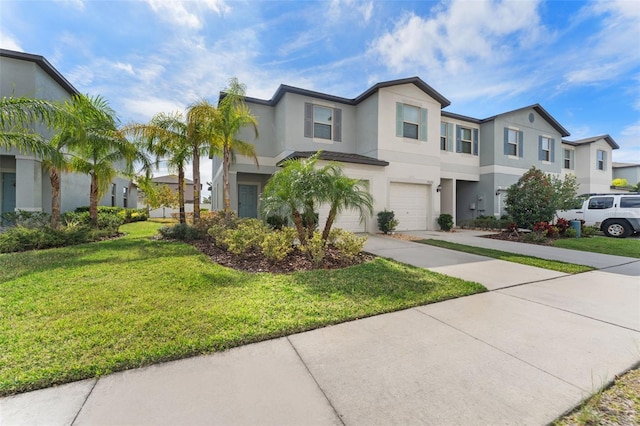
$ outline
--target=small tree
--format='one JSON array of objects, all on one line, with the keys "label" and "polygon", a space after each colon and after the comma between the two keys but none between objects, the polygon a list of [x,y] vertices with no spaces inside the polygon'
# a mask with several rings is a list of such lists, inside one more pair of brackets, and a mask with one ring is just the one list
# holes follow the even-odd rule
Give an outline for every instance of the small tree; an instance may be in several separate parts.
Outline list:
[{"label": "small tree", "polygon": [[533,166],[519,180],[508,189],[505,201],[506,209],[517,225],[524,228],[532,229],[536,222],[552,221],[556,211],[570,205],[577,192],[577,183],[575,177],[570,175],[563,180],[556,178],[552,178]]}]

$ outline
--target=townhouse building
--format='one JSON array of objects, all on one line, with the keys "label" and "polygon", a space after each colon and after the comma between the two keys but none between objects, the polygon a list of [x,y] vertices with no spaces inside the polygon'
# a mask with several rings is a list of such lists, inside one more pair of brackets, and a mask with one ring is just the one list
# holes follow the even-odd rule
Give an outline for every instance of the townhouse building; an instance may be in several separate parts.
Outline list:
[{"label": "townhouse building", "polygon": [[[338,161],[347,175],[364,180],[374,199],[374,215],[361,222],[356,212],[345,211],[338,219],[336,226],[359,232],[377,231],[376,213],[385,209],[394,211],[399,223],[398,230],[438,230],[436,219],[442,213],[450,213],[456,222],[481,216],[504,215],[504,194],[532,165],[556,176],[573,173],[578,177],[581,192],[608,192],[611,179],[611,151],[619,147],[609,135],[574,141],[566,140],[570,133],[540,105],[536,104],[482,119],[462,115],[447,111],[450,101],[418,77],[378,83],[355,98],[350,99],[281,84],[270,100],[247,97],[245,102],[259,121],[259,139],[254,141],[259,162],[259,168],[250,159],[239,156],[230,169],[231,207],[242,217],[259,217],[260,192],[284,159],[308,157],[321,149],[323,161]],[[212,209],[222,209],[222,167],[220,158],[213,158]],[[247,142],[254,139],[249,132],[242,131],[239,137]],[[327,209],[320,208],[321,221]]]},{"label": "townhouse building", "polygon": [[[36,212],[43,211],[51,213],[52,190],[47,170],[43,169],[41,158],[28,152],[22,152],[15,148],[0,148],[0,213],[13,212],[18,210]],[[80,92],[42,56],[8,50],[0,48],[0,97],[29,97],[53,101],[65,101]],[[90,179],[88,175],[64,172],[61,176],[61,197],[60,204],[62,212],[89,205]],[[118,176],[112,182],[109,189],[98,204],[107,206],[136,207],[136,187],[127,179]],[[41,126],[36,129],[45,136],[50,135],[50,131]]]}]

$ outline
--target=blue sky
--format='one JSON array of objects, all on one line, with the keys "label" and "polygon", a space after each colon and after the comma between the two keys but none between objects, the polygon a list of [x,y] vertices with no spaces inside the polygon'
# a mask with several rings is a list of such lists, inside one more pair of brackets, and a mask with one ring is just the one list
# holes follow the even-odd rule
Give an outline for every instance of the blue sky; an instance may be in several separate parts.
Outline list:
[{"label": "blue sky", "polygon": [[82,92],[106,97],[123,122],[148,120],[154,113],[181,110],[200,97],[214,101],[231,76],[246,84],[248,96],[270,99],[280,83],[352,98],[377,82],[413,76],[420,77],[452,102],[447,111],[483,118],[538,102],[571,132],[570,140],[608,133],[622,146],[612,154],[615,161],[640,162],[640,1],[632,0],[592,2],[574,1],[358,1],[354,0],[312,1],[272,1],[60,0],[56,1],[0,0],[0,47],[43,55]]}]

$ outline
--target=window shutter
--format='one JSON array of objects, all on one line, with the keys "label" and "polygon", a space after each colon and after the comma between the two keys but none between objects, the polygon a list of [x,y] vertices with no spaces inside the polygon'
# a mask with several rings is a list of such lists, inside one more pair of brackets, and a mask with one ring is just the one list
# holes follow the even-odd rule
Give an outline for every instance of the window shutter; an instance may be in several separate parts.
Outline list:
[{"label": "window shutter", "polygon": [[461,132],[461,127],[460,125],[456,125],[456,152],[462,152]]},{"label": "window shutter", "polygon": [[550,159],[553,164],[555,161],[555,139],[553,138],[551,139],[550,140]]},{"label": "window shutter", "polygon": [[341,109],[335,108],[333,111],[333,121],[334,119],[333,125],[333,129],[334,135],[333,140],[337,142],[341,142],[342,140],[341,136],[342,124],[342,113]]},{"label": "window shutter", "polygon": [[421,107],[420,111],[421,115],[420,128],[420,140],[423,141],[427,141],[428,127],[427,129],[428,114],[428,110]]},{"label": "window shutter", "polygon": [[604,150],[603,152],[603,171],[606,171],[607,169],[607,154]]},{"label": "window shutter", "polygon": [[397,104],[396,102],[396,136],[401,137],[403,136],[403,104],[398,102]]},{"label": "window shutter", "polygon": [[473,129],[473,155],[478,155],[478,129]]},{"label": "window shutter", "polygon": [[313,105],[310,103],[305,103],[304,108],[304,137],[313,138]]},{"label": "window shutter", "polygon": [[539,161],[541,161],[545,160],[545,158],[542,147],[542,141],[543,137],[541,136],[539,136]]},{"label": "window shutter", "polygon": [[518,134],[518,156],[522,158],[523,156],[523,131],[519,131]]},{"label": "window shutter", "polygon": [[447,150],[451,152],[453,152],[453,140],[452,140],[454,136],[454,125],[451,123],[447,123]]},{"label": "window shutter", "polygon": [[574,170],[575,167],[574,162],[575,161],[574,158],[575,154],[574,150],[570,150],[570,169],[573,170]]},{"label": "window shutter", "polygon": [[508,155],[509,153],[509,143],[508,139],[509,135],[509,129],[505,127],[504,130],[504,155]]}]

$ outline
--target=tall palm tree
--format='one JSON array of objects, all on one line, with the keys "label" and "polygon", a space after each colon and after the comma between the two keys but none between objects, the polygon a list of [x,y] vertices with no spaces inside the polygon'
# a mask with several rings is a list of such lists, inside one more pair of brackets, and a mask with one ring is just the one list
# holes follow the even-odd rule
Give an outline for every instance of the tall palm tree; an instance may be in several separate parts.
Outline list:
[{"label": "tall palm tree", "polygon": [[188,136],[188,127],[183,118],[182,114],[178,112],[172,113],[160,113],[155,115],[148,124],[132,124],[121,127],[121,132],[137,138],[139,146],[155,157],[155,164],[157,168],[161,159],[167,158],[169,168],[178,172],[178,192],[179,216],[180,223],[186,223],[184,191],[185,174],[184,169],[193,156],[193,148]]},{"label": "tall palm tree", "polygon": [[188,138],[192,146],[192,159],[193,175],[194,197],[194,224],[198,221],[200,217],[201,180],[200,179],[200,155],[212,155],[218,151],[217,142],[216,125],[218,117],[218,110],[214,105],[205,100],[200,100],[189,107],[187,111],[187,128]]},{"label": "tall palm tree", "polygon": [[137,155],[136,147],[118,132],[116,114],[109,106],[106,100],[100,96],[90,97],[86,95],[75,95],[71,102],[70,107],[77,120],[76,124],[65,129],[68,139],[68,145],[73,155],[71,159],[71,167],[77,172],[89,174],[91,179],[90,190],[90,216],[93,223],[97,227],[97,207],[99,199],[106,193],[110,183],[117,174],[133,174],[133,163]]},{"label": "tall palm tree", "polygon": [[217,136],[217,144],[218,152],[222,155],[223,177],[223,192],[225,217],[229,220],[231,215],[230,196],[229,169],[234,153],[250,157],[259,165],[254,144],[239,139],[235,137],[242,128],[248,126],[252,127],[256,138],[258,138],[258,122],[244,102],[246,87],[235,78],[231,78],[228,88],[224,90],[224,94],[219,103],[215,125]]}]

